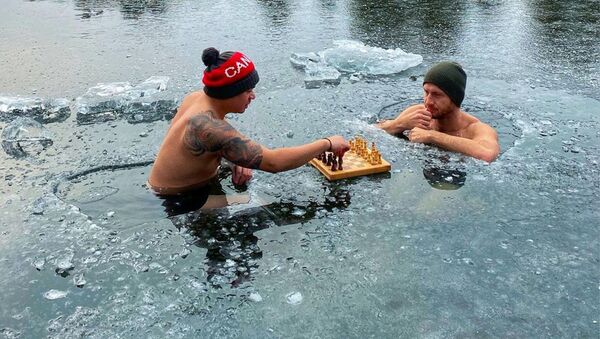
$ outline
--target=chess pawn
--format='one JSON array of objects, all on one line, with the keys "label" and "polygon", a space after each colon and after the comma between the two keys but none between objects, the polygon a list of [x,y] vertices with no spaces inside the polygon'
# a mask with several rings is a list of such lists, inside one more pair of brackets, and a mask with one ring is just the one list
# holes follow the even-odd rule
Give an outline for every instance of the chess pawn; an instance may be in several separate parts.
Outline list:
[{"label": "chess pawn", "polygon": [[337,161],[335,157],[332,157],[331,166],[331,171],[337,171],[338,167],[337,166]]},{"label": "chess pawn", "polygon": [[339,170],[343,170],[343,157],[344,156],[340,155],[338,157],[338,165],[337,169]]},{"label": "chess pawn", "polygon": [[331,165],[333,156],[332,153],[328,153],[327,156],[326,165],[329,165],[327,166]]}]

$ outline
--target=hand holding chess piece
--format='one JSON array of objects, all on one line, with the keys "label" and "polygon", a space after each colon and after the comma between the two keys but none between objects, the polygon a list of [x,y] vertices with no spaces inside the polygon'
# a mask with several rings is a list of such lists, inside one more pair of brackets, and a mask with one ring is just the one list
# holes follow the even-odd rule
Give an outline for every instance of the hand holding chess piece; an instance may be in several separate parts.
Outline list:
[{"label": "hand holding chess piece", "polygon": [[330,141],[330,148],[327,152],[332,152],[333,154],[339,156],[343,156],[349,149],[350,151],[350,146],[348,142],[341,136],[337,135],[333,136],[331,136],[327,138],[326,139]]}]

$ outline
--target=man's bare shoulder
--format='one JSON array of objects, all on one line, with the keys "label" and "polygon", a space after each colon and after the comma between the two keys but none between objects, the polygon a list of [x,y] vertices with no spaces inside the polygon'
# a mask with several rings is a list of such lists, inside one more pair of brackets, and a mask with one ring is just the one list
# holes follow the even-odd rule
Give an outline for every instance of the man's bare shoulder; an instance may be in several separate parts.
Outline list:
[{"label": "man's bare shoulder", "polygon": [[215,117],[213,111],[209,110],[202,110],[204,111],[190,112],[188,113],[186,119],[187,128],[199,131],[203,129],[220,128],[233,129],[233,127],[226,121]]},{"label": "man's bare shoulder", "polygon": [[175,117],[171,120],[171,125],[178,123],[183,117],[192,113],[196,113],[201,111],[204,105],[203,103],[204,93],[201,91],[197,91],[189,94],[185,96],[178,108]]},{"label": "man's bare shoulder", "polygon": [[262,158],[262,147],[240,133],[226,121],[214,117],[211,111],[199,113],[189,117],[184,138],[185,144],[194,155],[201,155],[208,152],[212,153],[216,153],[235,164],[247,168],[259,168]]},{"label": "man's bare shoulder", "polygon": [[222,148],[224,140],[228,139],[232,134],[236,134],[236,130],[227,122],[223,120],[214,117],[212,111],[204,111],[191,114],[187,114],[181,124],[185,124],[185,132],[184,141],[186,145],[193,153],[198,155],[207,152],[217,152]]},{"label": "man's bare shoulder", "polygon": [[467,128],[468,132],[472,139],[481,138],[488,138],[497,139],[497,131],[492,127],[488,124],[477,119],[470,123]]}]

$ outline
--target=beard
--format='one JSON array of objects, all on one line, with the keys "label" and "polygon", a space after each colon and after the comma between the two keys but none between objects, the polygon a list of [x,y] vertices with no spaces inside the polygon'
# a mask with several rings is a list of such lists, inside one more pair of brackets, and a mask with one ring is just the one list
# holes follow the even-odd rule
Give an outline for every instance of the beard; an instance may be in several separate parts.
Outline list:
[{"label": "beard", "polygon": [[442,119],[450,113],[452,112],[452,111],[451,107],[427,107],[427,109],[431,114],[433,119]]}]

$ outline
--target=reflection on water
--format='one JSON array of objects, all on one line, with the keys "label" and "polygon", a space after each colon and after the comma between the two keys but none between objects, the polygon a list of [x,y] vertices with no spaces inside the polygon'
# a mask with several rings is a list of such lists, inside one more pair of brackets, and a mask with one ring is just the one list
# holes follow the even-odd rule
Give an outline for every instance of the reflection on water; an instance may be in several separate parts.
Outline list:
[{"label": "reflection on water", "polygon": [[434,188],[442,190],[456,190],[462,187],[465,183],[467,175],[466,172],[457,170],[438,168],[433,167],[429,168],[423,168],[423,174],[428,183]]},{"label": "reflection on water", "polygon": [[321,213],[330,213],[344,209],[350,205],[350,194],[348,190],[332,187],[331,191],[326,195],[323,202],[310,201],[306,202],[290,201],[283,201],[245,210],[229,215],[227,209],[190,213],[171,219],[176,228],[188,230],[195,240],[194,244],[202,248],[207,248],[207,253],[204,262],[206,266],[207,280],[213,287],[220,288],[228,284],[234,287],[251,280],[259,265],[259,260],[262,256],[262,251],[257,244],[259,239],[254,233],[270,227],[304,223],[316,217]]},{"label": "reflection on water", "polygon": [[550,0],[535,0],[531,2],[531,14],[535,20],[533,23],[534,41],[538,39],[544,43],[534,43],[530,45],[538,51],[540,61],[547,59],[553,60],[579,67],[588,65],[590,63],[597,63],[600,59],[600,49],[598,45],[598,26],[600,22],[600,1],[588,1],[570,2]]},{"label": "reflection on water", "polygon": [[288,25],[290,17],[291,16],[293,7],[289,4],[287,0],[256,0],[256,2],[259,6],[263,15],[267,18],[267,24],[272,32],[277,32],[276,36],[277,35],[281,34],[281,30],[285,28]]},{"label": "reflection on water", "polygon": [[83,12],[81,18],[88,18],[102,14],[102,10],[108,8],[116,8],[121,12],[124,19],[138,19],[146,13],[149,13],[154,15],[164,13],[168,8],[171,0],[75,0],[74,4],[77,9]]},{"label": "reflection on water", "polygon": [[[12,95],[26,94],[36,87],[42,96],[75,97],[99,81],[137,81],[169,71],[172,78],[189,78],[197,70],[197,56],[210,41],[238,45],[240,37],[267,73],[277,75],[276,87],[265,87],[250,112],[233,121],[269,146],[290,145],[334,133],[349,135],[363,132],[374,139],[394,166],[385,179],[357,178],[329,188],[311,168],[276,175],[258,174],[248,191],[273,196],[277,203],[240,211],[237,207],[209,214],[194,213],[167,220],[159,200],[143,188],[147,169],[90,172],[62,186],[57,193],[67,204],[45,194],[48,182],[71,170],[153,158],[167,127],[165,120],[133,125],[121,120],[78,126],[74,117],[44,125],[55,134],[54,145],[38,155],[39,165],[3,155],[0,236],[3,302],[0,312],[0,334],[25,337],[274,337],[334,335],[341,337],[390,337],[402,333],[407,337],[482,337],[593,337],[597,327],[598,235],[599,139],[598,100],[571,92],[585,90],[597,69],[597,1],[576,3],[549,1],[387,1],[326,0],[267,2],[217,0],[208,5],[194,0],[152,1],[7,1],[10,10],[0,12],[5,46],[0,63],[1,87]],[[420,101],[420,84],[405,77],[378,78],[310,91],[298,87],[286,58],[291,51],[319,50],[335,39],[355,39],[376,47],[401,48],[424,55],[427,63],[452,55],[471,68],[467,110],[498,129],[504,154],[489,166],[454,156],[446,163],[436,149],[399,140],[369,127],[363,120],[393,101]],[[299,291],[305,298],[301,305],[286,303],[287,293]],[[449,178],[458,190],[444,191],[430,188]],[[224,8],[235,10],[249,20],[230,22]],[[62,299],[47,298],[48,291],[64,291]],[[263,301],[243,299],[250,291],[261,295]],[[177,50],[189,51],[187,58],[172,57]],[[81,13],[100,13],[82,23]],[[571,79],[554,81],[558,70]],[[157,26],[169,39],[156,36]],[[522,79],[540,80],[534,87]],[[208,32],[206,17],[215,23]],[[84,273],[87,284],[75,278]],[[81,40],[83,32],[95,40]]]},{"label": "reflection on water", "polygon": [[398,2],[393,0],[351,0],[349,13],[352,17],[352,29],[353,37],[377,46],[386,48],[410,46],[412,50],[418,53],[422,53],[418,46],[422,46],[426,50],[433,50],[442,54],[455,52],[456,39],[460,36],[465,5],[463,1],[454,1],[450,2],[441,0],[415,1],[416,0]]},{"label": "reflection on water", "polygon": [[[250,204],[234,206],[210,210],[198,210],[203,203],[192,196],[182,204],[175,208],[150,192],[140,184],[147,176],[149,162],[118,166],[102,166],[73,175],[56,187],[55,193],[62,200],[72,204],[85,214],[95,219],[106,219],[107,214],[112,221],[114,229],[126,230],[167,217],[179,231],[186,230],[193,236],[192,243],[208,250],[205,261],[207,278],[211,285],[218,288],[228,284],[235,287],[252,278],[252,274],[258,267],[262,253],[257,244],[258,238],[254,233],[270,227],[304,223],[329,213],[338,213],[349,206],[351,202],[350,191],[336,184],[324,184],[323,195],[318,198],[287,198],[260,206],[261,201],[251,199]],[[225,167],[220,173],[213,194],[233,194],[232,186],[226,183],[230,182],[231,171]],[[247,187],[235,187],[235,193],[246,193]]]}]

